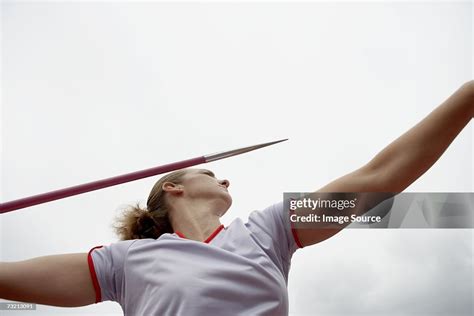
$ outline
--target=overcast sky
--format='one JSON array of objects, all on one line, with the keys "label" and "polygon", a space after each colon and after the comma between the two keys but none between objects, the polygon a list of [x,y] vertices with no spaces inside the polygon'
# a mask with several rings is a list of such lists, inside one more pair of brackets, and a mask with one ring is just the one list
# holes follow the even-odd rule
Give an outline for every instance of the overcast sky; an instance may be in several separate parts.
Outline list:
[{"label": "overcast sky", "polygon": [[[210,153],[285,138],[290,141],[204,166],[229,181],[234,204],[221,221],[227,226],[236,216],[245,219],[251,211],[263,208],[281,199],[283,192],[312,191],[368,162],[374,155],[424,117],[472,76],[472,2],[392,2],[216,3],[36,2],[2,1],[1,168],[1,201],[6,201]],[[347,230],[324,242],[298,251],[294,256],[289,278],[290,315],[469,315],[472,311],[473,230]],[[122,205],[145,200],[157,176],[146,179],[0,215],[0,260],[14,261],[52,254],[86,252],[92,247],[118,241],[110,226]],[[473,131],[471,122],[430,170],[405,191],[414,192],[473,192]],[[14,315],[121,315],[120,305],[108,302],[80,308],[69,309],[38,306],[37,312],[15,312]]]}]

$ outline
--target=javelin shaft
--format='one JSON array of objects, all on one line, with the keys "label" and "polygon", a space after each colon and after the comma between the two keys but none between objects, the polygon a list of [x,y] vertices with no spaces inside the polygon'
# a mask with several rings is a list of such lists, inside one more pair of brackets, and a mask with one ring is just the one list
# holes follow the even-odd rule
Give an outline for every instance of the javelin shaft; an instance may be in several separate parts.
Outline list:
[{"label": "javelin shaft", "polygon": [[0,204],[0,214],[35,205],[44,203],[71,196],[120,184],[148,177],[176,170],[204,163],[206,163],[206,158],[204,156],[194,158],[160,166],[147,169],[118,176],[78,185],[28,197]]},{"label": "javelin shaft", "polygon": [[288,140],[286,139],[270,142],[217,153],[212,154],[172,163],[122,175],[92,182],[49,192],[0,204],[0,214],[35,205],[67,197],[124,183],[148,177],[176,170],[234,156]]}]

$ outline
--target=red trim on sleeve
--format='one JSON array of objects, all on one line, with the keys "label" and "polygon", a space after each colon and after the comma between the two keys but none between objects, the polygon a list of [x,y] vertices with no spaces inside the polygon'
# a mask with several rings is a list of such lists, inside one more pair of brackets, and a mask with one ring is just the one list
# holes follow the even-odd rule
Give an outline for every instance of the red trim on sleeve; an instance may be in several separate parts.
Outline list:
[{"label": "red trim on sleeve", "polygon": [[300,241],[297,234],[296,229],[292,227],[291,229],[293,237],[295,241],[295,242],[299,248],[303,248],[303,246]]},{"label": "red trim on sleeve", "polygon": [[102,246],[96,246],[89,251],[88,256],[88,263],[91,276],[96,295],[96,302],[94,303],[98,303],[102,301],[101,295],[101,291],[100,287],[95,270],[92,257],[91,254],[93,250],[104,247]]},{"label": "red trim on sleeve", "polygon": [[[295,242],[299,248],[303,248],[303,246],[300,241],[298,237],[296,228],[294,228],[293,223],[290,219],[289,219],[291,230],[293,237]],[[293,213],[294,215],[294,211],[290,210],[289,211],[289,215],[288,215],[290,218]]]}]

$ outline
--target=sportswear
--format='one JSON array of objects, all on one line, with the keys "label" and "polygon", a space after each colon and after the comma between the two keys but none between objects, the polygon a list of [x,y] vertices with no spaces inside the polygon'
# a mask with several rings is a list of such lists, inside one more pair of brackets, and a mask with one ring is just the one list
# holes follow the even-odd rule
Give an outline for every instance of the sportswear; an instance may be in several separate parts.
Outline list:
[{"label": "sportswear", "polygon": [[120,303],[125,316],[163,315],[288,315],[288,301],[287,284],[292,255],[301,246],[289,220],[289,212],[284,210],[283,202],[278,202],[261,211],[253,211],[245,224],[240,218],[235,218],[228,227],[220,226],[203,242],[188,239],[180,232],[162,234],[158,239],[142,239],[121,241],[105,246],[94,247],[89,252],[88,258],[90,270],[96,292],[96,302],[111,300]]}]

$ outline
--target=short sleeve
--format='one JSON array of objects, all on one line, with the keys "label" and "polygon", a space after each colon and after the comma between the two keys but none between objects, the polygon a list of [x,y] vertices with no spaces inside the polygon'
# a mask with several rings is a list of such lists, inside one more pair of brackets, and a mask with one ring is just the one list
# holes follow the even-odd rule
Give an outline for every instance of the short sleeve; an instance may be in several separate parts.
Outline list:
[{"label": "short sleeve", "polygon": [[88,254],[88,262],[92,280],[96,294],[96,303],[104,301],[113,301],[120,302],[120,298],[122,297],[122,292],[124,277],[124,263],[127,256],[128,250],[135,240],[127,240],[111,244],[107,246],[98,246],[91,249]]},{"label": "short sleeve", "polygon": [[260,211],[254,211],[250,214],[248,222],[249,228],[256,236],[263,247],[268,247],[269,245],[273,252],[281,258],[285,264],[289,263],[293,255],[298,248],[302,248],[295,231],[290,224],[289,212],[285,211],[283,201],[274,204]]}]

